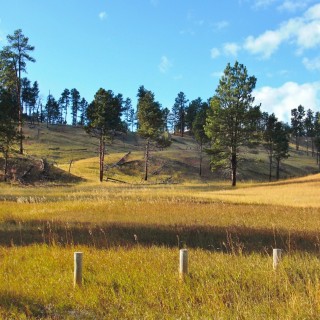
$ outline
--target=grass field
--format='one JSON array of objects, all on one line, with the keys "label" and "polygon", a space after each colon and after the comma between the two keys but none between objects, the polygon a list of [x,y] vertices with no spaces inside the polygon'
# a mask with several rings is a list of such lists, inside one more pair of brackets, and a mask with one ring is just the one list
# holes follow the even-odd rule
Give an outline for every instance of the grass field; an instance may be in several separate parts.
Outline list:
[{"label": "grass field", "polygon": [[[98,184],[90,181],[66,186],[46,187],[23,187],[16,185],[3,185],[0,192],[1,201],[0,216],[0,316],[5,319],[318,319],[320,314],[320,263],[318,259],[320,240],[320,204],[316,202],[320,187],[320,175],[269,184],[242,184],[235,190],[222,183],[167,185],[128,185],[109,183]],[[73,251],[84,251],[84,286],[73,290]],[[189,274],[183,282],[178,279],[178,240],[189,248]],[[277,272],[272,269],[272,250],[275,246],[282,248],[286,254]]]},{"label": "grass field", "polygon": [[[130,135],[124,140],[118,139],[110,148],[107,163],[116,163],[126,152],[131,151],[128,167],[109,170],[108,176],[128,182],[124,184],[109,182],[97,183],[98,165],[94,141],[83,150],[86,137],[79,129],[75,144],[70,145],[69,138],[74,131],[67,127],[55,131],[55,135],[49,135],[47,128],[41,127],[39,133],[35,127],[27,131],[26,149],[29,155],[46,158],[55,162],[55,169],[69,171],[70,160],[74,160],[70,169],[74,177],[32,184],[2,183],[0,191],[0,319],[293,319],[320,319],[320,199],[320,174],[269,183],[255,181],[257,171],[263,171],[266,159],[264,154],[250,153],[245,167],[250,167],[252,175],[240,182],[237,188],[231,188],[229,182],[210,177],[208,170],[205,178],[197,178],[197,155],[191,138],[181,139],[177,137],[173,147],[163,152],[154,151],[152,165],[154,169],[165,167],[160,175],[153,176],[147,184],[141,180],[143,149],[143,142]],[[304,156],[299,158],[292,157],[286,164],[286,175],[303,175],[314,159]],[[76,250],[84,253],[83,287],[73,289],[73,254]],[[189,273],[182,281],[178,275],[179,249],[187,246],[189,254]],[[272,248],[283,248],[283,258],[277,271],[272,268]],[[173,177],[171,183],[162,183],[169,177]]]}]

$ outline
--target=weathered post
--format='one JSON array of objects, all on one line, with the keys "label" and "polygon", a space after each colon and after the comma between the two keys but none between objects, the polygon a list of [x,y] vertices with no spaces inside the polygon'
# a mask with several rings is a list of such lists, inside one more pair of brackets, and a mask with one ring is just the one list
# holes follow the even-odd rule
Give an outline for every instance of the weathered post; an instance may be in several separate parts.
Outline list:
[{"label": "weathered post", "polygon": [[273,249],[273,269],[276,270],[279,264],[281,259],[282,251],[281,249]]},{"label": "weathered post", "polygon": [[83,263],[82,265],[83,259],[83,253],[81,252],[74,252],[74,287],[78,286],[81,287],[82,285],[82,269]]},{"label": "weathered post", "polygon": [[184,276],[188,274],[188,250],[186,249],[180,249],[180,258],[179,271],[179,275],[182,280]]}]

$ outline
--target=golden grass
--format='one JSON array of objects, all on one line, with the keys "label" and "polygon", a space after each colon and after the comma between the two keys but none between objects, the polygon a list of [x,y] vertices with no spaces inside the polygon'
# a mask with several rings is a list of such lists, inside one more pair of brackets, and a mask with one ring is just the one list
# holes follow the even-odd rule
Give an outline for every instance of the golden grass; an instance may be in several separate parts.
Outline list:
[{"label": "golden grass", "polygon": [[[79,184],[51,187],[37,186],[2,185],[0,192],[0,318],[7,319],[242,319],[319,319],[320,302],[319,262],[317,256],[320,246],[320,212],[317,198],[320,188],[320,175],[267,184],[241,184],[233,190],[228,183],[217,182],[204,184],[194,183],[176,185],[118,184],[107,182],[99,184],[95,182],[96,164],[95,159],[86,159],[75,163],[71,170],[82,172],[89,181]],[[75,291],[72,286],[73,251],[84,251],[84,287]],[[190,274],[183,283],[178,279],[178,238],[189,246]],[[271,250],[275,245],[285,249],[284,258],[277,273],[272,270]]]},{"label": "golden grass", "polygon": [[[317,319],[320,311],[319,295],[320,287],[318,272],[318,262],[316,258],[308,255],[301,256],[295,255],[285,257],[276,273],[272,269],[271,257],[267,255],[255,254],[248,256],[238,256],[226,254],[205,252],[201,250],[189,250],[189,274],[184,281],[179,281],[178,272],[178,250],[158,247],[125,250],[120,248],[103,251],[85,247],[67,248],[40,246],[0,249],[0,315],[5,319],[194,319]],[[74,290],[72,286],[73,268],[73,251],[84,251],[84,284],[82,288]]]}]

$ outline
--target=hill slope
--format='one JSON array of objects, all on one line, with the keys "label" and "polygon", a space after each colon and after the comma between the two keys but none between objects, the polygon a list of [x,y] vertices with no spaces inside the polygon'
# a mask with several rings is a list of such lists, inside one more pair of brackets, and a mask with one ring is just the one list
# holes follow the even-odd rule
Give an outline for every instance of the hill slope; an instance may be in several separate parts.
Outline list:
[{"label": "hill slope", "polygon": [[[49,180],[56,180],[62,182],[74,182],[80,179],[97,180],[98,176],[98,140],[87,135],[82,127],[74,127],[66,125],[52,125],[48,128],[44,125],[26,126],[24,130],[25,138],[25,156],[20,161],[11,159],[9,166],[19,168],[20,176],[24,174],[27,179],[26,171],[32,166],[37,169],[36,161],[45,161],[54,172]],[[228,179],[229,178],[224,172],[214,173],[210,171],[210,158],[204,154],[202,172],[202,177],[199,177],[199,147],[193,138],[188,135],[184,137],[172,136],[172,145],[168,148],[161,151],[153,146],[151,153],[149,182],[156,183],[202,182],[214,180]],[[143,176],[145,141],[134,133],[117,135],[112,144],[107,146],[107,154],[105,159],[107,171],[106,173],[109,178],[135,183],[141,183]],[[260,147],[253,150],[245,150],[244,156],[239,165],[239,181],[268,181],[268,158],[264,149]],[[302,176],[318,172],[316,161],[311,155],[307,156],[305,150],[295,151],[292,146],[290,153],[290,157],[282,163],[280,177],[284,178]],[[35,172],[29,174],[29,180],[34,181],[41,178],[37,170],[31,169]],[[118,166],[113,165],[126,155],[125,162]],[[67,174],[70,170],[71,175]]]}]

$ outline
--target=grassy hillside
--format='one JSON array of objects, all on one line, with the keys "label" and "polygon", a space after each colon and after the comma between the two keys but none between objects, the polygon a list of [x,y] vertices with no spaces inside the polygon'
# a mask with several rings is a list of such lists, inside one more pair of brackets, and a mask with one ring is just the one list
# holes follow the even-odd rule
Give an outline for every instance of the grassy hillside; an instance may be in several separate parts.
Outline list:
[{"label": "grassy hillside", "polygon": [[[233,189],[228,180],[220,182],[221,176],[210,173],[206,164],[205,178],[198,178],[198,158],[196,145],[191,137],[175,137],[171,147],[163,151],[152,150],[151,171],[155,171],[148,184],[142,182],[144,141],[132,134],[117,137],[108,150],[106,161],[109,167],[131,151],[124,165],[107,170],[107,176],[132,183],[98,183],[97,141],[87,136],[81,128],[53,126],[49,129],[42,127],[25,128],[27,156],[10,160],[20,171],[15,174],[19,176],[30,169],[31,174],[25,177],[30,182],[45,181],[39,185],[13,183],[0,185],[0,319],[229,319],[319,319],[320,309],[319,253],[320,207],[319,200],[320,174],[268,183],[250,180],[265,180],[267,173],[267,157],[263,149],[246,151],[239,178],[246,182]],[[316,169],[315,161],[303,151],[293,152],[283,167],[285,176],[304,175]],[[73,254],[76,250],[84,253],[83,284],[82,288],[73,289]],[[179,250],[180,246],[187,246],[189,254],[189,273],[183,281],[179,279],[178,270]],[[272,269],[272,251],[275,247],[283,249],[283,258],[277,271]]]},{"label": "grassy hillside", "polygon": [[[52,125],[48,128],[44,125],[25,126],[25,149],[27,157],[11,161],[11,167],[16,166],[21,171],[16,175],[20,176],[32,166],[37,167],[37,165],[28,163],[28,160],[35,161],[45,159],[50,168],[54,169],[49,180],[61,182],[76,181],[80,179],[96,180],[98,176],[98,140],[85,134],[84,128],[61,125]],[[229,179],[228,175],[224,172],[212,173],[209,166],[210,158],[204,154],[202,174],[199,178],[199,147],[193,138],[187,135],[185,137],[173,136],[171,146],[161,151],[153,146],[151,153],[149,183],[207,182],[216,180]],[[108,169],[106,175],[110,178],[133,183],[141,183],[143,178],[145,141],[134,133],[117,135],[112,144],[107,145],[106,165]],[[268,181],[268,158],[263,146],[255,149],[244,150],[243,157],[239,164],[238,181]],[[282,162],[280,178],[296,177],[318,172],[316,161],[311,155],[307,156],[304,146],[297,152],[291,145],[290,157]],[[113,166],[125,155],[130,152],[122,166]],[[37,178],[32,179],[30,176],[37,176],[35,169],[29,174],[29,180],[37,180]],[[69,178],[58,169],[72,173]]]}]

